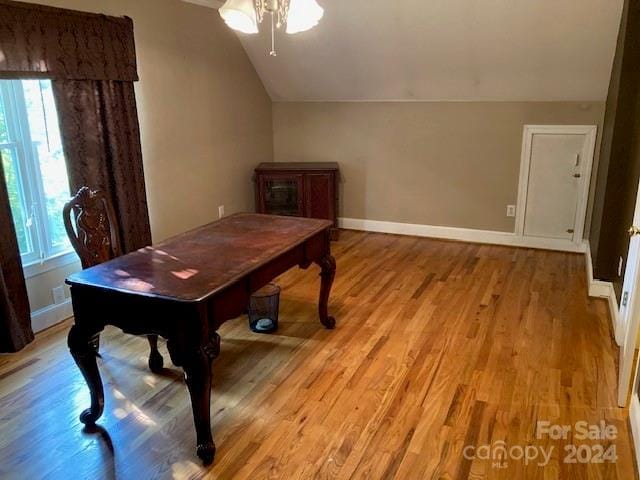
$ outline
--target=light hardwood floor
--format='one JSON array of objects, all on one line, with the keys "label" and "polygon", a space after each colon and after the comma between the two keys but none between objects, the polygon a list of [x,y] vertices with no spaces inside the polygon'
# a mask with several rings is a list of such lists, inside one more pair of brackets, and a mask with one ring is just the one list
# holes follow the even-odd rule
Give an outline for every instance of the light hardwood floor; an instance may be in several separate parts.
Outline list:
[{"label": "light hardwood floor", "polygon": [[[195,456],[195,437],[187,391],[179,369],[168,367],[163,375],[154,375],[146,368],[147,341],[108,329],[103,336],[101,369],[106,391],[106,409],[97,431],[84,432],[76,416],[88,405],[88,391],[66,348],[67,323],[47,331],[19,355],[0,357],[0,477],[5,478],[110,478],[143,480],[148,478],[289,479],[307,478],[412,479],[631,479],[636,477],[626,410],[616,408],[617,349],[611,336],[606,302],[587,298],[584,258],[580,255],[345,231],[333,248],[339,266],[330,304],[339,326],[333,332],[323,329],[317,319],[318,272],[296,270],[282,276],[281,325],[277,335],[251,334],[243,317],[222,327],[222,354],[214,363],[212,418],[218,451],[214,466],[203,470]],[[536,421],[558,424],[606,422],[618,428],[615,440],[592,441],[536,439]],[[547,467],[509,457],[501,469],[491,461],[464,455],[466,446],[478,446],[504,441],[508,447],[554,447]],[[563,463],[566,444],[616,445],[616,463],[590,464]]]}]

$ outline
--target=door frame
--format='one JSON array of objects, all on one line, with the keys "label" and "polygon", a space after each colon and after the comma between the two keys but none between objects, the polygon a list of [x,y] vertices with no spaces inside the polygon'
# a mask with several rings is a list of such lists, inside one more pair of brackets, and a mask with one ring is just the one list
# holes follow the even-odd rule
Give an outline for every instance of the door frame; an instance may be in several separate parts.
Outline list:
[{"label": "door frame", "polygon": [[537,134],[578,135],[585,135],[585,140],[581,154],[583,159],[581,173],[583,179],[582,188],[579,193],[574,224],[574,231],[572,240],[552,240],[560,244],[580,245],[583,241],[586,213],[590,188],[591,178],[597,135],[597,126],[593,125],[524,125],[518,191],[516,209],[515,236],[525,238],[524,232],[526,207],[532,151],[533,136]]}]

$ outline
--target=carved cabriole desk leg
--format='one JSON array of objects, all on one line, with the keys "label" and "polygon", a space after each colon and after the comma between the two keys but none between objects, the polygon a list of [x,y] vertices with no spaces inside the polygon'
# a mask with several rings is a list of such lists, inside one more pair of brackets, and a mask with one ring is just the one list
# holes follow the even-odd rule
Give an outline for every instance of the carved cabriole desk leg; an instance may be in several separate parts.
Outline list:
[{"label": "carved cabriole desk leg", "polygon": [[95,346],[99,341],[100,332],[103,328],[97,321],[94,325],[92,316],[81,307],[83,302],[76,293],[73,297],[75,323],[70,330],[68,337],[68,344],[70,351],[90,390],[91,402],[91,407],[80,414],[80,422],[92,426],[102,415],[104,408],[104,395],[103,386],[97,364]]},{"label": "carved cabriole desk leg", "polygon": [[332,285],[335,277],[336,267],[336,263],[334,257],[328,254],[318,262],[317,262],[321,268],[321,285],[319,303],[319,315],[322,325],[329,329],[335,328],[335,321],[334,317],[328,315],[328,302]]},{"label": "carved cabriole desk leg", "polygon": [[218,356],[220,349],[220,338],[216,331],[211,336],[209,342],[203,345],[199,339],[192,343],[183,338],[170,339],[167,345],[169,349],[173,363],[182,367],[185,373],[185,378],[191,399],[193,415],[197,439],[197,454],[206,466],[213,462],[216,448],[212,438],[210,412],[212,361]]},{"label": "carved cabriole desk leg", "polygon": [[215,331],[210,344],[199,348],[195,352],[191,352],[186,355],[183,367],[191,399],[197,439],[197,454],[206,466],[213,462],[216,448],[212,436],[210,414],[211,384],[211,363],[219,354],[220,337]]}]

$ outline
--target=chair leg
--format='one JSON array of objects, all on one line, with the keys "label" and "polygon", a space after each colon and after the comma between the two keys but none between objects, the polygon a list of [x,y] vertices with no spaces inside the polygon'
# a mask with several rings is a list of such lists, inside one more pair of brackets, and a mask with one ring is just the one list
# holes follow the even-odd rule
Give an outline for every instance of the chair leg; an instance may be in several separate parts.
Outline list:
[{"label": "chair leg", "polygon": [[158,335],[147,335],[148,340],[150,348],[150,353],[148,363],[150,370],[155,373],[159,373],[163,369],[164,361],[162,356],[158,350],[157,341],[158,343]]}]

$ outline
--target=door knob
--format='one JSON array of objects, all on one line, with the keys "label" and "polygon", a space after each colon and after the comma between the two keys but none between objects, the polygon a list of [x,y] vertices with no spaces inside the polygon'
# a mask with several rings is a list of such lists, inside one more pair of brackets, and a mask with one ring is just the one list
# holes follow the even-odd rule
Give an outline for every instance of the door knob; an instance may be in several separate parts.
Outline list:
[{"label": "door knob", "polygon": [[635,226],[631,226],[628,230],[628,233],[630,237],[640,234],[640,227]]},{"label": "door knob", "polygon": [[576,172],[573,176],[573,177],[578,178],[582,177],[581,176],[581,174],[577,173]]}]

